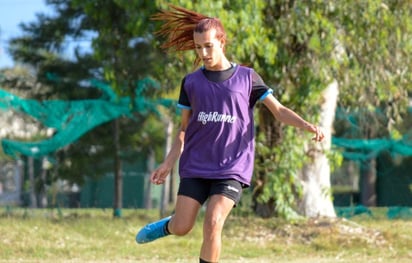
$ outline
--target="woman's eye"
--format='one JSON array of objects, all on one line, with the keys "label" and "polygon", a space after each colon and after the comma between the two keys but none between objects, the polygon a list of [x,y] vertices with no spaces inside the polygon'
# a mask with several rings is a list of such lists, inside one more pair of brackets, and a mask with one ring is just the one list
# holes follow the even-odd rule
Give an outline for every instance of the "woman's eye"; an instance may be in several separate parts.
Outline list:
[{"label": "woman's eye", "polygon": [[212,43],[211,45],[205,45],[204,47],[200,46],[195,46],[195,49],[200,50],[203,48],[209,49],[213,48],[213,47]]}]

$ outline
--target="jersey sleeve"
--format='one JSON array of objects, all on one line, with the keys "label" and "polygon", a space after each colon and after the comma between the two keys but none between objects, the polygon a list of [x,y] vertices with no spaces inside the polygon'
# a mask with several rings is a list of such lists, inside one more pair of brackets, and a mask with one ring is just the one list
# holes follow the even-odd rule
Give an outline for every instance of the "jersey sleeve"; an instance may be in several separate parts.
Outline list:
[{"label": "jersey sleeve", "polygon": [[185,81],[185,77],[182,81],[180,91],[177,107],[181,109],[191,109],[190,100],[189,102],[188,96],[184,88]]},{"label": "jersey sleeve", "polygon": [[273,89],[269,88],[264,82],[260,75],[254,71],[252,71],[252,90],[249,101],[250,107],[253,107],[256,103],[257,101],[261,101],[265,99],[268,95],[273,93]]}]

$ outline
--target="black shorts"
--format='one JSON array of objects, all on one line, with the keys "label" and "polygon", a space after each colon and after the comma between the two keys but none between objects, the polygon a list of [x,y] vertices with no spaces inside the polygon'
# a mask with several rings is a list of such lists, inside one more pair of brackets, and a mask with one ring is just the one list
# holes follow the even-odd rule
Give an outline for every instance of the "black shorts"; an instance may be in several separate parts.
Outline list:
[{"label": "black shorts", "polygon": [[202,206],[208,198],[213,195],[218,194],[223,195],[229,198],[234,201],[236,206],[240,200],[242,193],[242,184],[234,179],[213,179],[191,178],[181,178],[179,188],[178,195],[188,196],[198,201]]}]

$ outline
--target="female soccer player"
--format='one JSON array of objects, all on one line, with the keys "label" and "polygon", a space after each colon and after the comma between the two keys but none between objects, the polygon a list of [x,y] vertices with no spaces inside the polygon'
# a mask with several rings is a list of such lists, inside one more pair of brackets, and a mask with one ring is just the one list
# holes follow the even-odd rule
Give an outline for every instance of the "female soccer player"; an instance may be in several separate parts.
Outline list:
[{"label": "female soccer player", "polygon": [[180,181],[174,215],[168,217],[147,225],[139,231],[136,237],[137,243],[146,243],[171,234],[181,236],[187,234],[194,225],[199,209],[207,200],[203,229],[203,240],[200,253],[200,262],[218,262],[221,251],[221,235],[225,221],[231,210],[240,200],[242,189],[250,185],[254,161],[254,131],[253,108],[256,102],[261,101],[271,112],[275,118],[287,124],[314,133],[314,140],[321,141],[325,136],[319,128],[303,119],[294,112],[281,104],[272,94],[272,90],[266,86],[259,75],[252,69],[229,61],[225,55],[226,33],[219,19],[205,16],[201,14],[171,5],[172,11],[163,11],[153,17],[155,19],[165,21],[160,33],[168,37],[163,47],[179,51],[195,49],[197,56],[196,61],[203,64],[200,68],[186,75],[182,82],[178,105],[182,110],[181,125],[171,149],[164,161],[150,176],[151,183],[162,185],[179,157],[179,169]]}]

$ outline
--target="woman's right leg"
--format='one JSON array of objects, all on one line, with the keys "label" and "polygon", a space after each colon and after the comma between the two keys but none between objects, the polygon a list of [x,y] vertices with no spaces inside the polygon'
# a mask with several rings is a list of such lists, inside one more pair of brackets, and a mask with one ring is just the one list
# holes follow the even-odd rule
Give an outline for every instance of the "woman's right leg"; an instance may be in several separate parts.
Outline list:
[{"label": "woman's right leg", "polygon": [[136,242],[140,244],[150,242],[162,237],[172,234],[181,236],[187,234],[193,227],[199,210],[208,197],[210,184],[204,181],[203,179],[184,178],[180,180],[179,189],[175,206],[175,212],[173,215],[147,225],[138,232],[136,236]]},{"label": "woman's right leg", "polygon": [[136,236],[136,242],[140,244],[151,242],[159,238],[165,237],[170,234],[181,236],[187,234],[193,228],[196,218],[198,212],[201,206],[199,202],[192,198],[187,196],[182,195],[178,195],[174,215],[167,217],[152,223],[148,224],[139,231]]},{"label": "woman's right leg", "polygon": [[178,195],[175,208],[175,212],[171,218],[168,224],[167,228],[170,233],[176,235],[181,236],[186,234],[190,232],[193,227],[195,223],[198,212],[201,207],[200,203],[194,199],[190,197],[182,195]]}]

